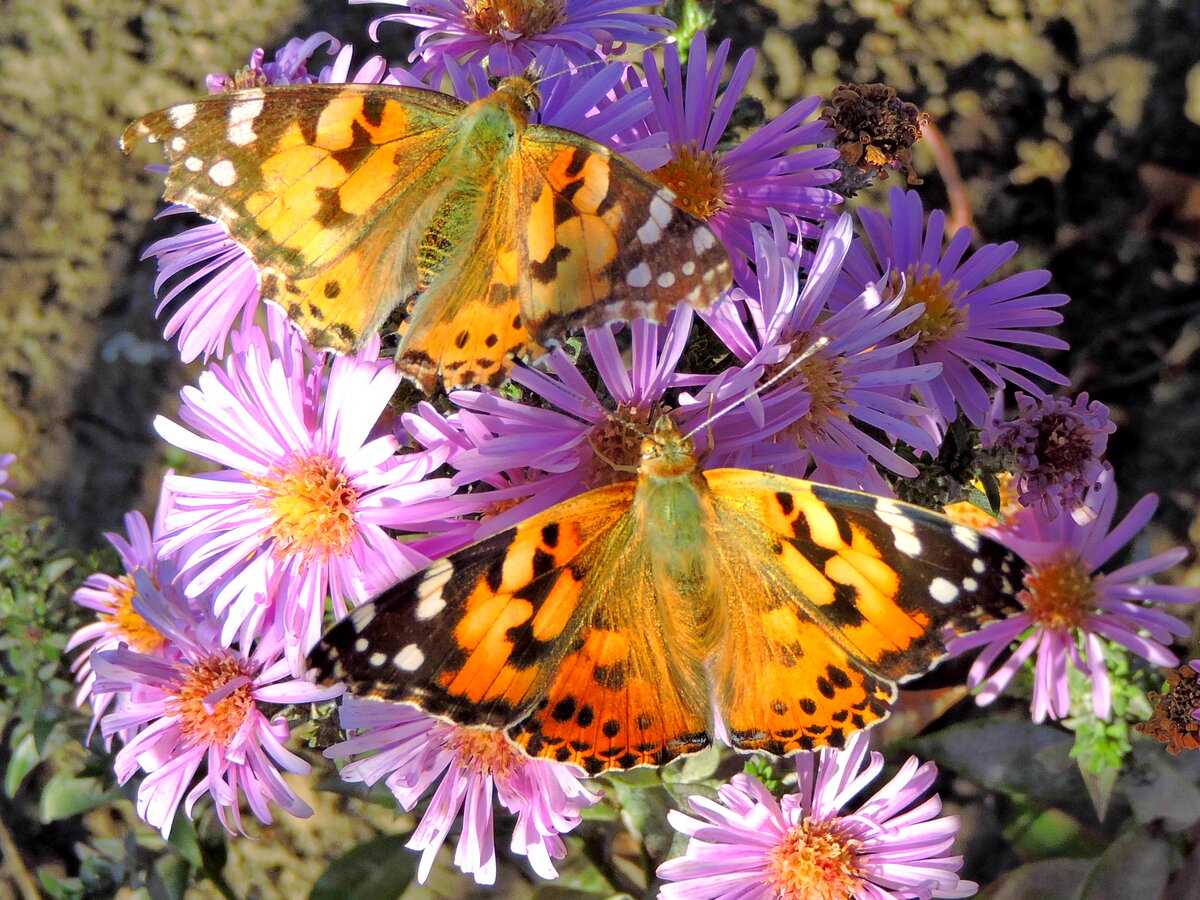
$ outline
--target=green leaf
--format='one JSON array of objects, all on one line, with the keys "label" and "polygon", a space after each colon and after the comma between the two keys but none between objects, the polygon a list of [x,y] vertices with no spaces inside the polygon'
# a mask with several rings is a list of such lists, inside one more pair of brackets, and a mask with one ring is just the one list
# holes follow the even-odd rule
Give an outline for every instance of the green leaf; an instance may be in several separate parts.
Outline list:
[{"label": "green leaf", "polygon": [[6,770],[4,787],[6,796],[13,797],[27,776],[41,761],[36,742],[33,735],[27,733],[20,741],[14,750]]},{"label": "green leaf", "polygon": [[404,847],[408,835],[383,835],[359,845],[334,861],[319,878],[308,895],[310,900],[341,900],[350,896],[355,900],[394,900],[402,895],[415,876],[420,855]]},{"label": "green leaf", "polygon": [[184,815],[178,814],[173,821],[168,841],[189,864],[193,868],[199,870],[205,868],[205,863],[196,828],[191,819]]},{"label": "green leaf", "polygon": [[113,800],[121,795],[118,791],[104,791],[100,781],[94,778],[79,778],[66,771],[55,774],[50,778],[42,792],[39,807],[39,817],[44,824],[79,814],[102,804]]},{"label": "green leaf", "polygon": [[1141,829],[1134,829],[1116,839],[1096,862],[1080,893],[1080,900],[1127,900],[1131,898],[1161,898],[1171,871],[1172,850],[1165,841],[1153,839]]},{"label": "green leaf", "polygon": [[1105,848],[1106,844],[1068,814],[1056,809],[1043,810],[1019,800],[1014,803],[1025,805],[1025,809],[1004,828],[1004,836],[1024,860],[1033,860],[1054,857],[1097,857]]},{"label": "green leaf", "polygon": [[1007,873],[978,895],[979,900],[1080,900],[1080,887],[1096,863],[1091,860],[1053,859],[1027,864]]}]

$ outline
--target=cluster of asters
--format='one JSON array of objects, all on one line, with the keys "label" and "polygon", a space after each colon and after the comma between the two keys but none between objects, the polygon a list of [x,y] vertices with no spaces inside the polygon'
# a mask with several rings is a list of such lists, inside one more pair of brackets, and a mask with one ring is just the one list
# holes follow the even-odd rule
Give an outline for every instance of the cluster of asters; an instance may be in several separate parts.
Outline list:
[{"label": "cluster of asters", "polygon": [[[962,638],[955,650],[984,647],[970,675],[987,703],[1036,652],[1033,717],[1040,720],[1068,715],[1067,668],[1090,675],[1096,714],[1108,715],[1105,642],[1115,642],[1161,666],[1176,663],[1167,646],[1184,625],[1146,603],[1195,603],[1200,592],[1143,583],[1182,558],[1179,550],[1096,574],[1149,520],[1156,501],[1146,497],[1115,527],[1116,487],[1101,457],[1111,426],[1101,404],[1046,395],[1067,380],[1027,350],[1066,347],[1048,332],[1068,297],[1046,292],[1047,271],[998,275],[1018,249],[1013,244],[977,246],[970,230],[944,235],[945,216],[898,187],[890,193],[890,212],[839,216],[829,127],[817,117],[819,98],[804,99],[737,144],[725,132],[755,64],[752,51],[730,61],[728,42],[710,49],[703,35],[645,56],[642,70],[608,59],[613,51],[660,42],[667,19],[624,11],[619,0],[501,3],[395,0],[402,10],[384,18],[420,28],[410,68],[361,61],[327,34],[290,42],[269,62],[259,50],[237,77],[209,77],[210,90],[322,81],[444,86],[467,101],[491,90],[485,73],[542,72],[541,120],[583,133],[656,172],[720,237],[735,262],[736,287],[700,315],[681,307],[665,325],[639,321],[587,331],[577,359],[560,350],[512,375],[517,391],[458,390],[441,409],[423,401],[397,417],[389,405],[400,379],[376,341],[342,358],[312,350],[274,307],[260,308],[254,264],[217,224],[194,227],[151,246],[167,330],[185,361],[203,358],[208,368],[182,393],[178,417],[155,423],[162,439],[219,467],[202,475],[166,475],[154,524],[130,512],[124,536],[110,535],[126,574],[91,576],[75,597],[99,617],[73,637],[80,694],[106,744],[117,738],[116,771],[122,784],[140,773],[136,811],[164,834],[205,795],[226,827],[240,832],[242,808],[268,823],[277,808],[300,817],[311,812],[282,775],[307,772],[309,764],[288,750],[287,706],[330,700],[339,692],[303,680],[304,658],[327,622],[433,559],[616,477],[611,461],[631,462],[631,430],[670,400],[686,428],[727,410],[701,437],[707,465],[758,468],[891,496],[895,481],[919,474],[911,459],[936,454],[950,424],[962,416],[1010,466],[1017,498],[1009,515],[982,523],[1031,562],[1023,615]],[[950,849],[958,824],[929,793],[935,767],[909,759],[885,786],[863,799],[883,764],[860,734],[845,747],[796,757],[797,789],[779,798],[745,774],[670,819],[689,840],[683,855],[660,866],[663,897],[963,897],[975,892]],[[569,766],[524,757],[500,735],[459,728],[405,707],[346,697],[338,712],[349,739],[326,750],[348,781],[384,782],[407,811],[434,789],[410,846],[422,852],[421,879],[462,813],[453,863],[483,884],[495,881],[494,800],[516,817],[511,849],[549,879],[568,833],[602,793]],[[699,334],[723,361],[716,371],[688,371],[681,360]],[[826,339],[783,380],[766,383],[820,336]],[[1003,396],[1017,389],[1018,416],[1003,420]],[[333,59],[314,76],[307,67],[323,51]]]}]

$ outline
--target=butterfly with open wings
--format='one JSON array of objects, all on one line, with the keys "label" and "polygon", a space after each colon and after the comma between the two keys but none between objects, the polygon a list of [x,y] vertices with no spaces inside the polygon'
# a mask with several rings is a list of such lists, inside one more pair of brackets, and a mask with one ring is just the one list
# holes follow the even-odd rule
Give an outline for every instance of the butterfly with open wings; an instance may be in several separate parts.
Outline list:
[{"label": "butterfly with open wings", "polygon": [[664,414],[643,442],[637,480],[592,490],[433,563],[358,608],[330,630],[308,657],[313,674],[321,681],[343,681],[355,695],[409,704],[461,725],[502,729],[531,755],[576,764],[589,773],[663,763],[708,746],[719,733],[735,748],[781,754],[843,744],[849,734],[885,719],[899,683],[925,673],[945,655],[944,637],[1017,612],[1024,562],[989,537],[925,509],[893,500],[763,472],[739,469],[700,470],[692,441]]},{"label": "butterfly with open wings", "polygon": [[258,265],[261,295],[281,306],[313,345],[344,353],[358,348],[399,306],[407,310],[396,355],[398,369],[430,393],[440,377],[447,388],[501,382],[517,359],[530,359],[572,329],[640,317],[661,321],[682,301],[703,310],[724,293],[732,281],[729,257],[711,228],[674,204],[672,192],[625,158],[580,134],[532,121],[538,102],[537,88],[527,77],[504,78],[494,93],[470,104],[436,91],[380,84],[310,84],[265,87],[222,93],[148,114],[129,126],[121,141],[127,153],[142,139],[163,143],[169,163],[164,196],[222,224]]}]

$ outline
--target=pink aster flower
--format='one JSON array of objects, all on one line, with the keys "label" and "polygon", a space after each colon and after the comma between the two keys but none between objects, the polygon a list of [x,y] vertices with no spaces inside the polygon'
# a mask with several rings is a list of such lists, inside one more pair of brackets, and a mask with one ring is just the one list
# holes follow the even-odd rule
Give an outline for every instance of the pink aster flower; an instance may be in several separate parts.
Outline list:
[{"label": "pink aster flower", "polygon": [[918,396],[946,422],[954,420],[959,407],[973,424],[983,425],[990,403],[986,385],[998,388],[1010,383],[1039,398],[1045,394],[1028,376],[1035,376],[1060,385],[1068,380],[1045,362],[1024,351],[1029,348],[1066,349],[1067,343],[1043,331],[1063,321],[1061,314],[1051,309],[1069,302],[1067,295],[1039,293],[1051,278],[1046,270],[1017,273],[990,284],[983,283],[1013,257],[1017,250],[1016,243],[987,244],[963,259],[975,235],[970,228],[959,229],[943,249],[945,213],[933,210],[926,225],[919,194],[894,187],[890,193],[891,221],[877,211],[862,209],[859,215],[867,237],[854,243],[846,259],[841,283],[832,298],[835,307],[854,301],[865,285],[889,278],[893,295],[900,297],[904,308],[923,303],[923,314],[902,336],[918,337],[909,354],[919,363],[941,363],[941,376],[917,387]]},{"label": "pink aster flower", "polygon": [[172,584],[156,585],[144,568],[134,575],[134,610],[173,646],[169,654],[149,655],[124,647],[92,653],[93,694],[122,693],[123,701],[100,722],[104,736],[129,735],[114,761],[118,782],[124,784],[139,771],[146,773],[137,790],[136,813],[167,837],[180,804],[190,817],[197,800],[210,794],[220,821],[230,832],[242,832],[240,803],[243,798],[259,821],[271,823],[271,802],[301,818],[312,812],[282,778],[280,770],[304,775],[311,769],[307,763],[283,747],[291,732],[283,715],[268,719],[260,704],[314,703],[335,697],[342,688],[319,687],[292,677],[278,640],[260,640],[251,653],[219,646],[217,622],[203,612],[205,604],[191,605]]},{"label": "pink aster flower", "polygon": [[1036,398],[1017,392],[1018,414],[1013,420],[1001,422],[996,414],[980,436],[985,449],[995,448],[1011,454],[1018,500],[1025,506],[1039,506],[1046,517],[1053,517],[1060,509],[1085,518],[1092,512],[1083,502],[1088,492],[1097,486],[1102,472],[1111,471],[1111,465],[1102,459],[1110,435],[1117,427],[1108,418],[1108,408],[1098,401],[1090,401],[1085,391],[1074,400],[1058,397]]},{"label": "pink aster flower", "polygon": [[[158,267],[154,291],[161,298],[155,314],[160,317],[169,305],[183,297],[164,328],[164,336],[169,340],[178,335],[180,356],[186,363],[201,356],[223,357],[231,330],[250,327],[259,304],[258,270],[247,252],[232,239],[222,225],[206,224],[187,229],[177,235],[154,242],[144,251],[143,258],[155,257]],[[207,83],[212,93],[252,86],[347,82],[376,83],[389,80],[383,59],[375,56],[351,74],[352,47],[346,46],[338,50],[338,42],[323,31],[305,40],[291,39],[276,55],[274,60],[266,63],[261,48],[251,54],[249,67],[234,76],[210,75]],[[324,67],[316,78],[308,73],[307,59],[323,44],[337,54],[332,65]],[[175,215],[191,211],[189,207],[172,204],[159,215]]]},{"label": "pink aster flower", "polygon": [[439,451],[397,455],[398,441],[377,426],[401,378],[389,360],[379,360],[377,337],[355,355],[312,354],[277,311],[270,312],[271,335],[254,328],[234,338],[235,353],[202,373],[196,386],[183,389],[179,424],[160,416],[156,421],[157,432],[168,442],[226,467],[222,471],[165,479],[174,499],[160,553],[177,554],[188,597],[212,594],[215,612],[225,618],[222,640],[228,644],[239,631],[244,642],[272,622],[283,629],[288,657],[300,673],[304,655],[319,635],[327,595],[337,616],[427,562],[424,556],[388,534],[388,528],[409,531],[436,530],[441,501],[452,489],[445,479],[424,479],[446,459]]},{"label": "pink aster flower", "polygon": [[9,476],[8,468],[15,462],[16,458],[15,454],[6,453],[0,455],[0,509],[3,509],[4,504],[13,500],[15,496],[10,492],[1,486],[8,482]]},{"label": "pink aster flower", "polygon": [[672,825],[690,839],[683,855],[662,864],[657,873],[665,882],[658,895],[664,900],[776,900],[781,897],[840,898],[847,900],[921,900],[972,896],[978,885],[958,877],[963,858],[946,855],[960,826],[958,816],[937,817],[942,807],[938,796],[926,797],[936,778],[936,766],[910,757],[885,786],[851,812],[842,811],[884,768],[883,755],[868,751],[868,737],[861,731],[850,738],[844,750],[825,749],[797,755],[798,790],[777,800],[758,779],[741,773],[719,789],[716,801],[697,795],[688,800],[695,817],[673,810],[667,815]]},{"label": "pink aster flower", "polygon": [[660,74],[656,60],[648,52],[645,59],[646,78],[654,104],[645,126],[652,132],[666,131],[673,159],[653,173],[677,194],[677,203],[709,224],[731,254],[736,282],[744,287],[752,275],[748,263],[755,253],[750,223],[768,224],[768,209],[794,218],[799,233],[806,238],[817,238],[818,227],[807,221],[832,218],[831,206],[841,201],[840,195],[819,186],[838,180],[838,172],[826,167],[839,158],[836,148],[815,146],[832,139],[833,131],[813,117],[822,103],[819,97],[803,99],[729,150],[720,143],[753,68],[756,54],[748,50],[739,57],[726,87],[718,99],[731,42],[723,41],[708,61],[706,37],[701,31],[689,48],[686,79],[675,44],[664,48],[664,72]]},{"label": "pink aster flower", "polygon": [[[1178,659],[1168,648],[1174,637],[1190,635],[1190,628],[1178,618],[1142,603],[1194,604],[1200,601],[1200,588],[1142,583],[1147,577],[1173,567],[1188,554],[1180,547],[1102,573],[1098,572],[1150,522],[1158,502],[1154,494],[1143,497],[1117,526],[1111,527],[1117,504],[1117,490],[1110,473],[1104,473],[1086,502],[1094,515],[1081,522],[1070,516],[1047,516],[1040,506],[1024,509],[1002,526],[988,530],[1023,557],[1029,566],[1019,597],[1027,609],[1021,615],[989,624],[975,633],[953,639],[948,649],[956,655],[983,646],[969,673],[968,685],[979,688],[977,700],[983,706],[996,698],[1027,659],[1036,654],[1032,708],[1033,721],[1066,717],[1071,712],[1067,666],[1074,665],[1091,683],[1093,709],[1099,718],[1108,718],[1112,691],[1106,666],[1104,640],[1112,641],[1159,666],[1176,666]],[[998,658],[1016,642],[1011,655],[989,675]]]},{"label": "pink aster flower", "polygon": [[[721,444],[713,464],[765,469],[848,487],[891,493],[876,464],[903,477],[915,476],[918,470],[878,438],[880,434],[932,454],[936,448],[933,438],[913,421],[927,410],[905,398],[936,375],[939,366],[902,364],[898,361],[916,338],[901,335],[922,314],[919,307],[903,308],[899,298],[884,300],[872,284],[853,301],[831,314],[827,302],[851,240],[851,220],[845,215],[825,227],[803,280],[798,262],[799,253],[778,213],[771,213],[773,231],[753,224],[755,269],[753,291],[734,290],[732,303],[722,303],[704,318],[745,366],[723,373],[717,395],[740,404],[727,418],[738,424],[724,425],[735,435]],[[809,355],[777,386],[759,395],[760,386],[803,353]],[[703,404],[691,402],[688,408],[694,416]],[[828,341],[814,348],[820,337]]]},{"label": "pink aster flower", "polygon": [[[382,0],[406,10],[381,17],[372,23],[370,33],[375,40],[380,23],[399,21],[420,28],[411,57],[413,72],[423,77],[428,72],[441,72],[453,61],[485,63],[495,76],[522,74],[544,48],[558,48],[574,66],[584,66],[625,51],[625,44],[653,44],[663,37],[652,29],[673,29],[674,23],[660,16],[626,11],[629,4],[623,0]],[[374,0],[350,0],[356,4]]]},{"label": "pink aster flower", "polygon": [[[481,481],[495,490],[466,496],[464,512],[478,510],[479,502],[495,504],[476,538],[504,529],[563,500],[599,486],[633,477],[644,432],[676,375],[675,368],[687,342],[693,314],[689,307],[680,307],[666,326],[639,320],[629,323],[630,347],[627,362],[612,326],[586,330],[584,340],[600,379],[599,392],[560,349],[546,355],[551,375],[525,366],[513,370],[512,381],[547,401],[549,407],[512,401],[493,391],[453,391],[450,398],[463,409],[446,420],[427,406],[404,418],[405,428],[429,448],[447,448],[450,464],[459,470],[452,480],[456,486]],[[447,432],[458,431],[462,438],[447,438]]]},{"label": "pink aster flower", "polygon": [[114,650],[123,645],[139,653],[152,656],[164,656],[173,649],[169,639],[146,621],[133,607],[135,592],[134,575],[143,570],[154,584],[170,583],[176,575],[173,560],[163,563],[158,557],[155,542],[164,533],[163,520],[171,505],[171,494],[163,485],[152,531],[141,512],[127,512],[124,521],[127,536],[106,532],[105,537],[118,553],[124,570],[120,577],[98,572],[88,576],[72,598],[76,603],[97,612],[97,621],[79,628],[68,641],[65,649],[69,652],[83,648],[71,666],[79,686],[76,696],[77,706],[91,700],[93,731],[113,700],[122,696],[113,693],[96,695],[93,689],[95,678],[90,656],[96,651]]},{"label": "pink aster flower", "polygon": [[580,824],[580,811],[598,802],[599,796],[585,788],[572,766],[527,757],[500,732],[447,724],[406,705],[366,700],[346,696],[340,704],[340,725],[355,736],[324,751],[329,758],[358,757],[340,770],[343,780],[371,785],[382,778],[405,810],[412,811],[430,786],[441,780],[407,847],[423,851],[417,879],[424,883],[439,849],[462,812],[462,826],[454,856],[455,865],[481,885],[495,883],[496,865],[493,830],[493,796],[516,818],[511,845],[512,852],[526,856],[535,872],[547,880],[558,876],[551,860],[564,857],[566,849],[560,835]]}]

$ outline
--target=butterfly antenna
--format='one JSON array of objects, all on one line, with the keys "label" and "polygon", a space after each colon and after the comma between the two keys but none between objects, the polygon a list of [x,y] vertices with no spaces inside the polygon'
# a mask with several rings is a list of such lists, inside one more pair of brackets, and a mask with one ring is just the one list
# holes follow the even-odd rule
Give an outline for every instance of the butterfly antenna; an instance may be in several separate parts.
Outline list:
[{"label": "butterfly antenna", "polygon": [[707,428],[711,429],[712,424],[726,414],[739,407],[746,397],[761,395],[780,382],[806,360],[825,347],[831,341],[826,335],[820,335],[799,354],[769,379],[750,393],[714,414],[710,414],[706,419],[686,434],[684,438],[690,438],[702,429]]}]

